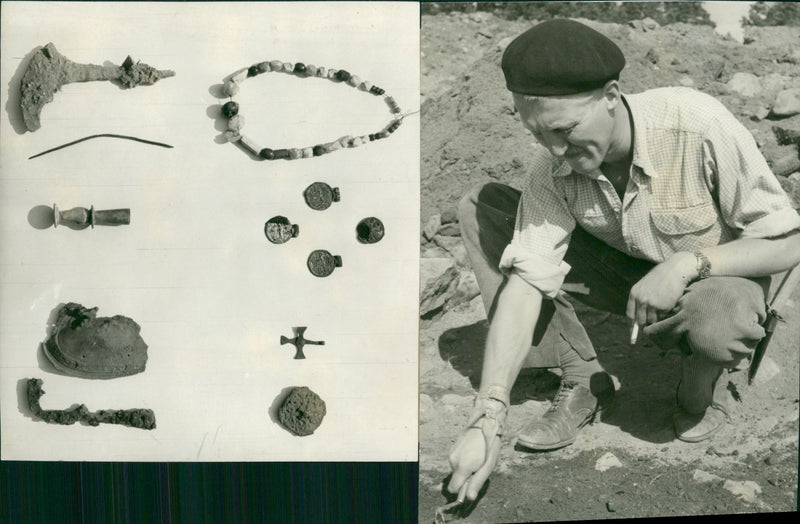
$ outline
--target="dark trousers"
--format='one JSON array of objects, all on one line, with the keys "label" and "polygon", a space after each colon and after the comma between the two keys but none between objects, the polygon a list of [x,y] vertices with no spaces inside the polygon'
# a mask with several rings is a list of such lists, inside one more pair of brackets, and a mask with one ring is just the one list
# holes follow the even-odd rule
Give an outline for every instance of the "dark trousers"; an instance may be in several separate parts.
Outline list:
[{"label": "dark trousers", "polygon": [[[734,368],[750,355],[765,332],[760,324],[766,316],[765,297],[770,278],[711,277],[691,284],[668,316],[644,328],[644,333],[662,348],[677,347],[703,367]],[[496,182],[478,185],[461,200],[459,211],[462,237],[472,264],[490,323],[493,316],[497,295],[502,289],[505,278],[498,268],[503,251],[513,237],[517,207],[521,192]],[[624,316],[630,288],[653,267],[654,263],[629,256],[613,248],[576,226],[564,259],[572,267],[561,289],[578,300],[595,308]],[[593,346],[569,302],[561,294],[553,300],[544,300],[526,367],[558,367],[558,355],[572,347],[586,360],[596,356]]]}]

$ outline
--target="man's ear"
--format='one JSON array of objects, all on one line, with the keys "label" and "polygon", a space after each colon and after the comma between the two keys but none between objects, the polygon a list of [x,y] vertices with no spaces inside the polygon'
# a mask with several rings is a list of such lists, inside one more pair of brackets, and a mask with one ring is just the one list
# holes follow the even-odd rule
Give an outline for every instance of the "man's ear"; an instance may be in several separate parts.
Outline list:
[{"label": "man's ear", "polygon": [[603,97],[606,101],[608,111],[613,111],[620,102],[621,98],[621,93],[618,80],[613,79],[606,82],[602,89]]}]

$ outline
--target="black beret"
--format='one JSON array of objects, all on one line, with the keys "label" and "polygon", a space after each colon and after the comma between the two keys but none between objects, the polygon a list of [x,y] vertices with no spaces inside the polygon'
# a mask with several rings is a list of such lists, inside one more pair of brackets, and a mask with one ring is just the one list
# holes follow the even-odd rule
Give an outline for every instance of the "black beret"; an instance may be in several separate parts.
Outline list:
[{"label": "black beret", "polygon": [[521,34],[510,43],[504,52],[501,63],[507,87],[512,92],[527,95],[545,96],[566,95],[590,91],[603,86],[607,81],[618,78],[625,64],[625,58],[617,45],[605,36],[581,23],[565,19],[553,19],[538,24]]}]

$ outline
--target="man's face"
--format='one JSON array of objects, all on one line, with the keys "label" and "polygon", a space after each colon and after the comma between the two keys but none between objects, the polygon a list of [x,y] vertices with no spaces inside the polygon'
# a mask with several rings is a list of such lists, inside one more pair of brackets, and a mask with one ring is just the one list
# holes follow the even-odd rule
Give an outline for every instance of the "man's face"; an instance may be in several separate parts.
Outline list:
[{"label": "man's face", "polygon": [[564,158],[573,170],[586,175],[597,169],[606,158],[612,145],[614,126],[613,108],[616,104],[600,93],[583,93],[576,95],[553,97],[535,97],[531,98],[516,94],[513,95],[522,123],[533,135],[535,139],[555,156]]}]

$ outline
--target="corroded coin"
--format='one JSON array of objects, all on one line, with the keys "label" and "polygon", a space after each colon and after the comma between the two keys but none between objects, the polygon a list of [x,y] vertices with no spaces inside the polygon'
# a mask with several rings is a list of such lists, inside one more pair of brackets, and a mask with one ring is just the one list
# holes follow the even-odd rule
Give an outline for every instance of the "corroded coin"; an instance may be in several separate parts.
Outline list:
[{"label": "corroded coin", "polygon": [[356,229],[358,242],[370,244],[378,242],[383,238],[385,230],[382,221],[375,217],[368,217],[359,222]]},{"label": "corroded coin", "polygon": [[338,188],[332,188],[327,184],[323,182],[316,182],[308,186],[304,192],[304,197],[310,208],[317,210],[323,210],[328,208],[332,202],[338,202],[340,199],[340,193]]},{"label": "corroded coin", "polygon": [[281,216],[276,216],[265,222],[264,231],[266,236],[270,242],[278,244],[284,243],[294,237],[297,237],[299,233],[299,226],[295,224],[291,224],[287,217]]},{"label": "corroded coin", "polygon": [[341,257],[332,255],[331,253],[325,250],[314,250],[309,256],[307,262],[308,267],[311,273],[319,277],[325,277],[331,274],[336,267],[341,267],[342,265]]},{"label": "corroded coin", "polygon": [[305,386],[293,388],[283,401],[278,411],[278,419],[282,426],[297,436],[307,436],[312,434],[320,425],[326,414],[326,406],[324,401],[314,392]]}]

